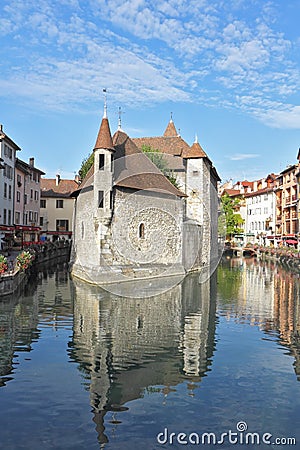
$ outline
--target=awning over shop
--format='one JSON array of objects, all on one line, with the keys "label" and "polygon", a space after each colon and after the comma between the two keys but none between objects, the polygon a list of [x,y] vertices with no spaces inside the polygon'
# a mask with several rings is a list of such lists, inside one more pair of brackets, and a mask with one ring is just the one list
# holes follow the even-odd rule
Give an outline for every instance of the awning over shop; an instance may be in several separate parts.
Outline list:
[{"label": "awning over shop", "polygon": [[15,228],[16,231],[22,231],[35,232],[39,232],[41,230],[40,227],[29,226],[21,225],[16,225]]},{"label": "awning over shop", "polygon": [[70,231],[45,231],[47,232],[42,232],[47,234],[50,235],[72,235],[72,232]]},{"label": "awning over shop", "polygon": [[296,244],[299,242],[295,239],[287,239],[285,242],[288,244]]},{"label": "awning over shop", "polygon": [[1,225],[0,228],[0,232],[11,232],[11,233],[15,231],[13,230],[15,230],[13,226],[9,226]]}]

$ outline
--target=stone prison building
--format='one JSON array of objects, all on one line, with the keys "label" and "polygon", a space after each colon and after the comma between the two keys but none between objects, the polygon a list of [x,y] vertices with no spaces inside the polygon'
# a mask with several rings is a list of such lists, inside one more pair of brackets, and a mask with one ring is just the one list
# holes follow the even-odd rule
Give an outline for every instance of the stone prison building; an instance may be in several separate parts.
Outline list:
[{"label": "stone prison building", "polygon": [[[218,256],[217,233],[218,211],[217,183],[219,179],[217,172],[212,163],[197,141],[190,147],[178,133],[171,118],[162,137],[156,137],[132,139],[119,127],[112,137],[105,107],[94,150],[94,162],[78,189],[72,194],[75,198],[73,229],[73,242],[71,256],[71,272],[73,276],[94,284],[119,283],[124,281],[177,276],[183,276],[190,271],[208,269]],[[176,180],[175,187],[142,150],[144,145],[162,153],[169,171]]]}]

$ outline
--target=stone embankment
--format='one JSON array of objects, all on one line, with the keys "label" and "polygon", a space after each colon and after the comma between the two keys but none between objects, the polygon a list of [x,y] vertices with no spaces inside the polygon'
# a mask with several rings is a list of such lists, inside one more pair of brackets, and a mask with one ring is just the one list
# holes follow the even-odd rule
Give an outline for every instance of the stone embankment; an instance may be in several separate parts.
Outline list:
[{"label": "stone embankment", "polygon": [[257,247],[256,249],[258,257],[265,259],[271,259],[276,261],[294,271],[300,274],[300,253],[294,249],[286,248]]},{"label": "stone embankment", "polygon": [[20,259],[20,255],[22,255],[24,251],[15,251],[8,257],[7,268],[0,276],[0,297],[7,295],[12,294],[24,284],[27,282],[30,273],[37,270],[40,266],[40,265],[54,260],[55,259],[60,260],[64,259],[68,263],[70,255],[71,241],[58,241],[54,243],[48,242],[40,244],[35,244],[26,248],[25,253],[30,253],[30,264],[26,263],[25,259]]}]

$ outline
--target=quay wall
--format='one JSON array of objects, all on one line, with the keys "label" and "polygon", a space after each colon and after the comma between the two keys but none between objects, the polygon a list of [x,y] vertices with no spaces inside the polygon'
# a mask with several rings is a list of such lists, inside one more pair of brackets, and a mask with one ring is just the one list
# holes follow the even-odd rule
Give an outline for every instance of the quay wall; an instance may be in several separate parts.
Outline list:
[{"label": "quay wall", "polygon": [[28,275],[26,272],[22,272],[18,268],[11,273],[6,274],[2,274],[0,277],[0,297],[7,295],[12,294],[17,291],[20,287],[26,283]]},{"label": "quay wall", "polygon": [[0,275],[0,297],[13,294],[25,285],[31,272],[37,271],[42,264],[50,262],[56,259],[60,261],[65,260],[65,262],[69,262],[71,244],[68,240],[63,242],[51,243],[33,246],[28,249],[35,257],[30,267],[24,271],[15,267],[9,272]]}]

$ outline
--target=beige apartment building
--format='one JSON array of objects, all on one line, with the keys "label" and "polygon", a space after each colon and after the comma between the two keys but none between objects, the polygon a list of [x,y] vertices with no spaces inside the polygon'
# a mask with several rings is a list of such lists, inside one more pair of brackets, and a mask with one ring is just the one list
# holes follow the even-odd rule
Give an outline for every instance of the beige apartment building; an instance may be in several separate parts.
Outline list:
[{"label": "beige apartment building", "polygon": [[63,238],[66,239],[71,239],[72,233],[73,219],[74,199],[70,196],[79,186],[78,180],[64,180],[60,178],[60,175],[56,175],[56,179],[49,179],[41,178],[40,219],[41,237],[42,241],[46,239],[52,241]]},{"label": "beige apartment building", "polygon": [[298,204],[298,197],[299,199],[298,191],[297,174],[299,170],[298,168],[299,164],[295,164],[289,166],[279,174],[277,178],[276,195],[276,236],[285,239],[292,238],[296,239],[299,231]]}]

